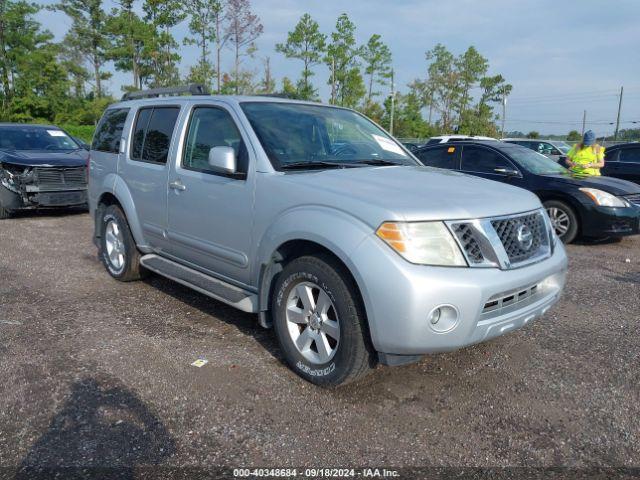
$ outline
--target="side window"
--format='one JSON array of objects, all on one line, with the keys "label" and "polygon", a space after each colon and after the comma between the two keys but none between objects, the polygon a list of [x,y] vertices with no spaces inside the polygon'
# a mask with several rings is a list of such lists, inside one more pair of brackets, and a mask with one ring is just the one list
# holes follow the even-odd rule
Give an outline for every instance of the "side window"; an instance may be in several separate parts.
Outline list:
[{"label": "side window", "polygon": [[221,108],[213,107],[195,107],[191,116],[183,154],[182,165],[186,169],[219,174],[211,170],[208,163],[208,155],[211,148],[219,146],[233,147],[237,158],[238,172],[246,174],[248,167],[248,157],[247,150],[234,121],[228,112]]},{"label": "side window", "polygon": [[97,126],[93,139],[91,149],[109,153],[119,153],[122,133],[129,109],[112,109],[105,112]]},{"label": "side window", "polygon": [[514,168],[509,161],[496,152],[482,147],[468,145],[464,147],[462,158],[462,169],[469,172],[486,173],[494,174],[496,168],[505,168],[512,169]]},{"label": "side window", "polygon": [[618,154],[620,150],[619,149],[615,149],[611,150],[606,148],[605,153],[605,162],[615,162],[619,160],[618,155]]},{"label": "side window", "polygon": [[414,153],[423,164],[428,166],[447,169],[457,170],[459,167],[460,152],[461,148],[456,146],[448,146],[444,147],[432,148]]},{"label": "side window", "polygon": [[134,129],[131,147],[131,159],[148,162],[162,164],[166,163],[173,133],[179,112],[179,107],[153,107],[139,110]]},{"label": "side window", "polygon": [[620,150],[620,155],[619,160],[622,162],[635,163],[640,164],[640,148],[628,148]]}]

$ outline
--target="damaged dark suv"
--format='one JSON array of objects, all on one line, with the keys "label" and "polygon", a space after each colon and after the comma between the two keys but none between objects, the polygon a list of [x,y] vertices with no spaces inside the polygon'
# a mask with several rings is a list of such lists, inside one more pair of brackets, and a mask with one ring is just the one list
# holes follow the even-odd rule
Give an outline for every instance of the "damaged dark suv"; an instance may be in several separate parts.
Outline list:
[{"label": "damaged dark suv", "polygon": [[19,210],[49,208],[82,207],[87,205],[87,164],[89,153],[83,145],[58,127],[53,126],[0,123],[0,219],[7,218],[14,212]]}]

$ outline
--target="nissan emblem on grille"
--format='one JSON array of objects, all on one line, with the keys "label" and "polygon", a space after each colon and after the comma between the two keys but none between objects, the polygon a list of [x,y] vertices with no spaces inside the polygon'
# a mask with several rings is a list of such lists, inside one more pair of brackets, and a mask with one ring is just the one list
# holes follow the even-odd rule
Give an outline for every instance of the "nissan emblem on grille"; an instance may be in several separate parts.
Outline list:
[{"label": "nissan emblem on grille", "polygon": [[530,250],[533,244],[533,235],[530,228],[525,224],[523,224],[518,227],[517,234],[517,239],[521,248],[526,251]]}]

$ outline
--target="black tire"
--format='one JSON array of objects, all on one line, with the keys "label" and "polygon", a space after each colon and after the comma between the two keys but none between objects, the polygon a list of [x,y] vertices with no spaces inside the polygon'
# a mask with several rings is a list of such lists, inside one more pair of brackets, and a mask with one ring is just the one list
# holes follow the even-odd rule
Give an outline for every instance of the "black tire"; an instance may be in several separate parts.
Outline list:
[{"label": "black tire", "polygon": [[[146,272],[140,264],[141,255],[137,248],[125,216],[121,209],[115,205],[111,205],[102,211],[102,216],[100,226],[100,241],[99,256],[106,269],[112,277],[122,282],[126,282],[138,280],[145,276]],[[110,260],[107,247],[106,232],[108,226],[110,222],[114,222],[121,233],[124,259],[122,266],[117,266]]]},{"label": "black tire", "polygon": [[[352,382],[362,377],[375,366],[376,356],[371,345],[364,311],[355,285],[345,268],[329,255],[321,254],[296,258],[286,265],[278,277],[273,291],[272,308],[274,327],[280,346],[287,362],[296,373],[309,382],[323,386],[335,386]],[[339,322],[339,340],[335,346],[335,354],[325,363],[312,362],[298,350],[290,333],[286,316],[287,302],[293,289],[299,286],[304,282],[309,282],[321,288],[328,296],[332,303],[332,308]],[[312,342],[308,349],[319,351],[316,343]],[[311,328],[310,323],[297,327],[302,330]]]},{"label": "black tire", "polygon": [[554,209],[564,214],[568,220],[569,224],[567,230],[561,234],[556,228],[556,232],[563,243],[568,244],[574,241],[578,235],[579,229],[579,222],[578,217],[573,208],[565,202],[557,200],[549,200],[542,203],[548,213]]},{"label": "black tire", "polygon": [[0,205],[0,220],[7,219],[11,217],[11,211],[8,210],[3,207],[1,203]]}]

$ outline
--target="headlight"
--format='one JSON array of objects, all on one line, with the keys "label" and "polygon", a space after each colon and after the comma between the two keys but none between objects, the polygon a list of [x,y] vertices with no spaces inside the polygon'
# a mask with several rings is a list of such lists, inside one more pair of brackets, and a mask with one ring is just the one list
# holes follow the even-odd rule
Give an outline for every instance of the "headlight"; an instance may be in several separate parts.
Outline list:
[{"label": "headlight", "polygon": [[453,236],[442,222],[385,222],[376,230],[376,235],[384,241],[394,250],[411,263],[418,264],[440,266],[468,266]]},{"label": "headlight", "polygon": [[629,205],[626,201],[615,196],[611,194],[601,190],[590,188],[580,188],[579,190],[581,191],[591,198],[596,204],[600,206],[613,207],[628,207]]}]

